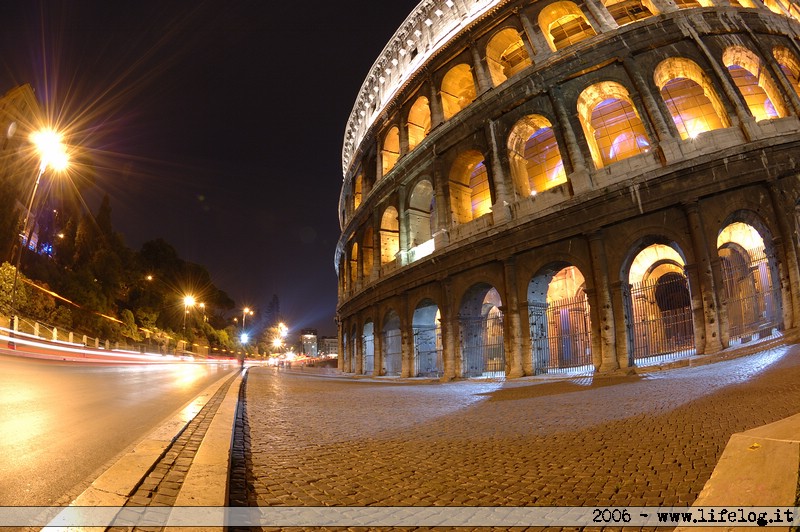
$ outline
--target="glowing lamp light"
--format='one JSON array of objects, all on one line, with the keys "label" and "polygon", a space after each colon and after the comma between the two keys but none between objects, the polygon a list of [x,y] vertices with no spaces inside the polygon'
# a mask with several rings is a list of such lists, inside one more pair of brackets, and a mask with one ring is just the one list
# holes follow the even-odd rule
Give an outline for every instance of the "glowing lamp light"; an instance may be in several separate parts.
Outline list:
[{"label": "glowing lamp light", "polygon": [[69,163],[69,158],[62,142],[62,135],[51,129],[44,129],[31,133],[30,138],[41,158],[41,164],[40,169],[42,170],[48,166],[58,171],[65,170]]},{"label": "glowing lamp light", "polygon": [[240,340],[242,344],[246,344],[249,340],[249,335],[246,333],[242,333],[240,337]]},{"label": "glowing lamp light", "polygon": [[196,301],[194,297],[190,295],[188,295],[184,297],[184,305],[187,307],[194,306]]}]

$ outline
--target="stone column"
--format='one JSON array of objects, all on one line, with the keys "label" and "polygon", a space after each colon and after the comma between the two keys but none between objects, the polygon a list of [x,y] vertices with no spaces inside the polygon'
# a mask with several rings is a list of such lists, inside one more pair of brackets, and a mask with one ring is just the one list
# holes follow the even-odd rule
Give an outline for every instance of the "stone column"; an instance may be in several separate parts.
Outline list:
[{"label": "stone column", "polygon": [[435,248],[440,249],[447,245],[449,242],[448,230],[452,223],[452,216],[448,194],[449,187],[446,183],[447,178],[443,174],[441,170],[438,158],[433,161],[433,181],[435,201],[435,212],[431,214],[436,217],[436,230],[433,235]]},{"label": "stone column", "polygon": [[431,131],[444,122],[443,110],[441,101],[439,91],[434,82],[432,76],[428,75],[429,93],[429,105],[431,116]]},{"label": "stone column", "polygon": [[616,347],[615,347],[617,364],[620,368],[625,369],[635,367],[632,348],[633,344],[630,308],[627,304],[630,299],[630,286],[627,282],[617,281],[610,284],[611,292],[611,298],[612,308],[620,309],[621,315],[614,323]]},{"label": "stone column", "polygon": [[602,231],[596,231],[587,235],[592,265],[592,277],[594,285],[595,301],[599,321],[597,329],[600,333],[601,363],[598,372],[609,372],[619,369],[620,365],[617,357],[616,334],[615,316],[610,289],[610,284],[607,261]]},{"label": "stone column", "polygon": [[346,372],[349,364],[351,353],[344,348],[343,338],[344,340],[344,328],[337,314],[336,322],[337,324],[337,341],[339,353],[337,360],[337,368],[339,371]]},{"label": "stone column", "polygon": [[538,26],[533,24],[524,12],[520,12],[519,17],[526,34],[536,54],[536,58],[540,61],[544,60],[553,53],[552,49],[544,36]]},{"label": "stone column", "polygon": [[478,96],[491,89],[493,85],[483,59],[476,43],[473,41],[469,43],[469,47],[472,58],[472,70],[475,74],[476,87]]},{"label": "stone column", "polygon": [[585,4],[590,13],[600,26],[600,32],[608,32],[616,30],[619,26],[604,6],[593,0],[586,0]]},{"label": "stone column", "polygon": [[379,310],[377,306],[375,306],[373,316],[374,316],[373,327],[373,345],[374,353],[373,362],[374,360],[373,376],[378,376],[382,375],[383,357],[383,323],[378,314]]},{"label": "stone column", "polygon": [[415,373],[414,369],[415,365],[414,340],[412,321],[409,315],[409,305],[407,291],[401,297],[401,317],[400,321],[401,337],[401,377],[414,377]]},{"label": "stone column", "polygon": [[507,377],[516,378],[524,375],[523,364],[522,333],[523,335],[520,313],[519,297],[517,285],[517,271],[515,258],[511,256],[503,261],[504,271],[505,295],[504,325],[504,347],[506,351],[508,370]]},{"label": "stone column", "polygon": [[507,157],[507,151],[503,145],[498,142],[496,129],[497,125],[497,121],[489,120],[488,124],[491,147],[490,159],[492,182],[494,186],[495,198],[492,208],[494,222],[499,223],[511,219],[511,213],[510,206],[514,201],[514,188],[505,170],[501,160],[502,157]]},{"label": "stone column", "polygon": [[572,172],[568,175],[574,194],[576,195],[593,189],[593,184],[589,175],[584,157],[581,150],[566,109],[557,90],[557,88],[549,92],[550,101],[556,113],[561,131],[562,131],[566,145],[566,153],[572,168]]},{"label": "stone column", "polygon": [[408,210],[406,207],[406,199],[407,194],[406,187],[401,185],[397,188],[398,194],[398,207],[399,247],[399,251],[397,259],[399,260],[398,266],[403,266],[408,264],[409,236],[409,229]]},{"label": "stone column", "polygon": [[[722,349],[719,309],[719,300],[716,292],[716,288],[709,249],[709,244],[706,238],[704,227],[697,202],[690,202],[683,205],[689,227],[692,245],[696,261],[698,279],[700,286],[696,287],[700,292],[702,298],[703,324],[695,324],[703,326],[705,333],[705,345],[702,350],[703,354],[714,354]],[[700,354],[700,346],[697,346]]]},{"label": "stone column", "polygon": [[452,380],[458,375],[457,370],[456,357],[460,355],[460,344],[458,336],[458,314],[457,305],[453,302],[452,286],[449,277],[440,281],[441,291],[441,320],[442,348],[443,370],[442,381],[444,382]]},{"label": "stone column", "polygon": [[623,60],[623,66],[633,82],[637,91],[641,96],[645,110],[650,118],[660,141],[666,140],[674,138],[664,118],[662,111],[652,93],[650,86],[642,76],[639,68],[633,64],[633,59],[629,56]]},{"label": "stone column", "polygon": [[[794,232],[789,223],[790,215],[787,214],[787,208],[781,197],[781,192],[776,181],[770,181],[768,185],[772,207],[780,235],[774,235],[774,245],[779,261],[783,263],[780,282],[782,295],[784,325],[788,330],[800,326],[800,299],[797,294],[800,289],[800,270],[798,266],[798,257],[796,252]],[[786,261],[779,260],[784,256]]]}]

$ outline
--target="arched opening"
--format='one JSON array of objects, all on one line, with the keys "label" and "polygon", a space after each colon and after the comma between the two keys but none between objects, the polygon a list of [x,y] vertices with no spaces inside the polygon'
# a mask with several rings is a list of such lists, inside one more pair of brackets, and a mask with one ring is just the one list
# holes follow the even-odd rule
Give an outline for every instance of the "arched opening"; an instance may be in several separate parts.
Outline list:
[{"label": "arched opening", "polygon": [[355,290],[357,286],[359,269],[358,258],[358,243],[354,242],[351,248],[350,259],[350,283],[351,289]]},{"label": "arched opening", "polygon": [[380,236],[381,238],[381,264],[383,265],[395,262],[397,254],[399,253],[399,226],[398,213],[396,208],[390,206],[385,210],[381,220]]},{"label": "arched opening", "polygon": [[473,286],[463,296],[459,313],[462,377],[503,377],[506,373],[503,339],[503,315],[500,309],[502,305],[498,291],[490,285],[481,283]]},{"label": "arched opening", "polygon": [[595,165],[599,168],[650,150],[650,142],[643,125],[626,88],[616,82],[606,81],[586,88],[578,98],[577,108]]},{"label": "arched opening", "polygon": [[578,268],[561,262],[546,268],[531,280],[528,287],[528,304],[533,366],[535,374],[562,371],[592,371],[591,328],[590,311],[584,277]]},{"label": "arched opening", "polygon": [[695,353],[693,320],[689,284],[684,271],[685,259],[675,248],[665,244],[653,244],[639,251],[631,264],[628,273],[629,292],[625,294],[626,300],[626,309],[631,325],[631,336],[633,358],[637,365],[649,365]]},{"label": "arched opening", "polygon": [[381,351],[382,349],[382,375],[393,376],[400,376],[402,369],[402,336],[400,326],[400,319],[396,312],[392,310],[386,314],[384,321]]},{"label": "arched opening", "polygon": [[362,347],[362,369],[361,374],[370,375],[374,373],[374,326],[373,322],[369,321],[363,326]]},{"label": "arched opening", "polygon": [[784,74],[795,91],[796,95],[800,96],[800,62],[794,54],[787,48],[781,46],[773,48],[773,54],[781,69]]},{"label": "arched opening", "polygon": [[566,182],[567,178],[557,141],[550,122],[544,117],[537,115],[528,115],[516,123],[508,139],[508,148],[512,178],[520,195],[534,195]]},{"label": "arched opening", "polygon": [[396,127],[392,127],[387,134],[385,138],[382,153],[382,175],[385,177],[398,161],[400,154],[399,129]]},{"label": "arched opening", "polygon": [[353,212],[360,206],[362,199],[363,176],[364,175],[360,174],[355,177],[353,188]]},{"label": "arched opening", "polygon": [[415,102],[412,106],[409,111],[407,127],[408,129],[408,138],[409,150],[413,149],[427,136],[430,131],[431,125],[431,116],[429,102],[428,98],[422,96],[417,98]]},{"label": "arched opening", "polygon": [[373,228],[370,226],[365,229],[362,241],[362,256],[361,260],[362,268],[362,277],[366,282],[372,278],[372,274],[374,259]]},{"label": "arched opening", "polygon": [[492,201],[488,175],[483,155],[476,151],[468,151],[458,156],[451,169],[449,182],[451,207],[453,214],[454,223],[467,223],[491,211]]},{"label": "arched opening", "polygon": [[556,51],[596,35],[596,33],[578,6],[571,1],[561,1],[546,6],[540,13],[538,18],[539,26],[543,31],[545,37],[552,50]]},{"label": "arched opening", "polygon": [[532,65],[531,59],[517,30],[511,28],[507,28],[500,31],[488,42],[486,50],[486,58],[493,85],[498,86],[519,72]]},{"label": "arched opening", "polygon": [[433,233],[433,225],[434,219],[433,212],[434,202],[433,187],[429,181],[423,180],[415,186],[409,198],[408,219],[409,242],[411,247],[409,251],[409,261],[413,262],[431,254],[434,250]]},{"label": "arched opening", "polygon": [[782,98],[773,81],[757,56],[746,48],[737,45],[728,47],[723,54],[723,62],[727,68],[734,83],[744,99],[750,113],[757,121],[777,118],[786,116],[785,106]]},{"label": "arched opening", "polygon": [[470,66],[466,64],[459,64],[450,69],[442,80],[441,93],[443,113],[445,121],[449,119],[472,103],[476,97],[476,90]]},{"label": "arched opening", "polygon": [[774,257],[768,256],[762,236],[753,226],[742,222],[735,222],[726,226],[718,235],[717,244],[721,265],[726,302],[729,336],[730,343],[745,342],[770,336],[781,326],[781,294],[776,282],[777,268]]},{"label": "arched opening", "polygon": [[675,4],[676,4],[678,8],[683,9],[703,7],[701,2],[697,0],[675,0]]},{"label": "arched opening", "polygon": [[359,368],[360,358],[357,348],[357,329],[355,325],[352,326],[350,335],[344,341],[345,348],[349,353],[349,371],[353,373],[357,373]]},{"label": "arched opening", "polygon": [[348,342],[350,337],[346,331],[342,331],[342,340],[343,350],[341,354],[342,360],[342,371],[347,373],[352,372],[351,368],[352,364],[353,355]]},{"label": "arched opening", "polygon": [[703,132],[728,127],[729,123],[723,106],[709,78],[697,64],[690,60],[681,58],[670,58],[659,63],[654,72],[654,81],[661,91],[661,95],[669,111],[675,125],[682,139],[693,138]]},{"label": "arched opening", "polygon": [[441,324],[441,316],[438,306],[431,299],[425,299],[417,305],[412,318],[412,325],[414,337],[414,376],[421,377],[442,377],[443,371]]},{"label": "arched opening", "polygon": [[647,0],[609,0],[603,3],[611,16],[612,16],[619,26],[621,26],[646,18],[650,17],[659,12],[651,2]]}]

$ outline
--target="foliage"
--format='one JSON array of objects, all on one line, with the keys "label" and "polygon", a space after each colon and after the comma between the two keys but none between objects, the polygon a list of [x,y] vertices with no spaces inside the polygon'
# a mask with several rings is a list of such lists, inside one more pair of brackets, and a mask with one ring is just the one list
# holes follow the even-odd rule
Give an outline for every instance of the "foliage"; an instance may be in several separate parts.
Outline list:
[{"label": "foliage", "polygon": [[[46,199],[46,206],[39,209],[48,215],[36,217],[38,244],[36,252],[23,248],[20,269],[28,274],[33,284],[20,273],[13,291],[15,267],[7,262],[0,266],[0,311],[11,312],[11,293],[15,292],[15,308],[23,315],[47,324],[114,341],[147,341],[161,345],[163,351],[183,335],[192,341],[229,350],[235,345],[226,331],[224,313],[235,307],[234,302],[226,293],[215,286],[206,267],[182,260],[172,246],[162,239],[147,242],[137,252],[125,246],[122,236],[113,230],[110,201],[106,195],[95,215],[81,214],[74,201],[66,201],[56,208],[52,196]],[[0,250],[9,250],[16,241],[20,214],[7,209],[0,217]],[[186,293],[205,303],[204,311],[184,307],[183,298]],[[20,193],[4,183],[0,175],[0,198]],[[53,297],[50,290],[62,297]]]}]

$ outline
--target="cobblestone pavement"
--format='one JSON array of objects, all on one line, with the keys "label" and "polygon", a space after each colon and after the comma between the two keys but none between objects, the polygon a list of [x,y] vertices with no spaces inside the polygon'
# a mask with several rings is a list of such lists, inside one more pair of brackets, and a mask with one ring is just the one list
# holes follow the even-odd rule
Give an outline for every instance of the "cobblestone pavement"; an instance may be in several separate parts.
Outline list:
[{"label": "cobblestone pavement", "polygon": [[269,368],[252,368],[246,386],[248,504],[268,506],[384,505],[389,506],[674,506],[691,505],[707,481],[731,434],[769,423],[800,412],[800,346],[789,346],[729,361],[633,376],[563,380],[526,379],[503,382],[462,381],[438,384],[330,378],[282,372]]}]

